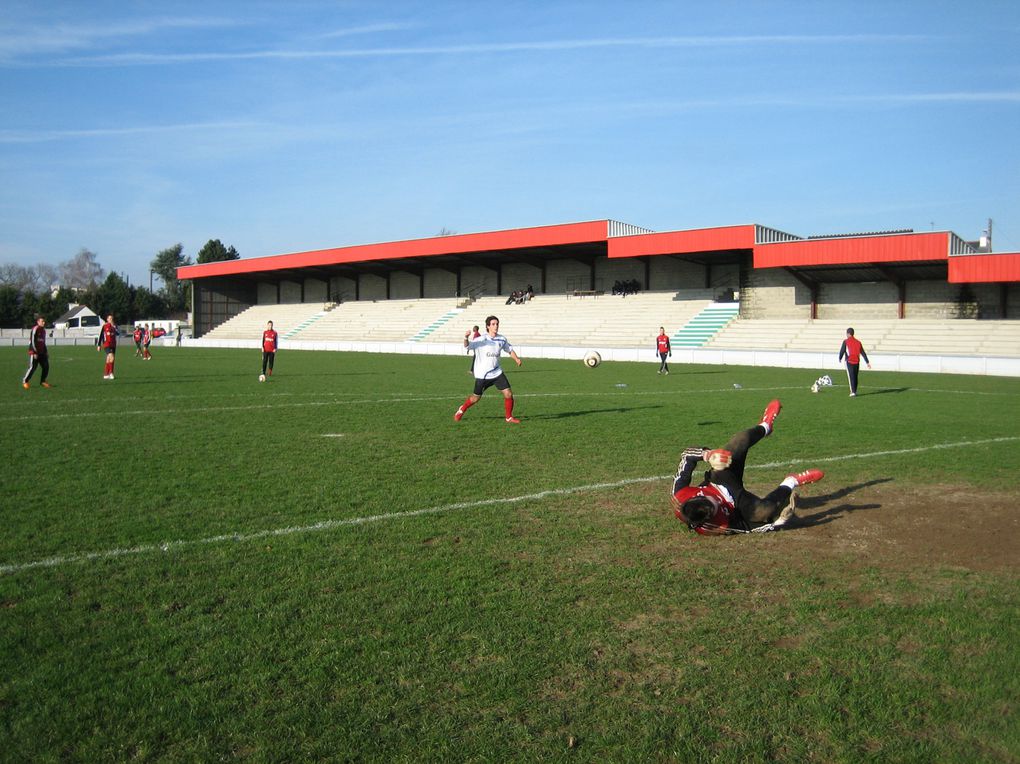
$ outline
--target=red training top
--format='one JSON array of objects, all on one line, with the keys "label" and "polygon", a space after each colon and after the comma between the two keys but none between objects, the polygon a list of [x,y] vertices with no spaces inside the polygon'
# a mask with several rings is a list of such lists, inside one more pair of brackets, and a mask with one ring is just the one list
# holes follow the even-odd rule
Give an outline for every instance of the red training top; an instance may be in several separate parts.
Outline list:
[{"label": "red training top", "polygon": [[867,355],[863,348],[862,343],[853,336],[846,338],[842,344],[838,360],[842,361],[845,355],[849,364],[859,364],[861,357],[868,363]]},{"label": "red training top", "polygon": [[101,347],[106,349],[111,350],[116,348],[118,332],[116,326],[110,323],[105,323],[101,328],[99,339],[99,343]]}]

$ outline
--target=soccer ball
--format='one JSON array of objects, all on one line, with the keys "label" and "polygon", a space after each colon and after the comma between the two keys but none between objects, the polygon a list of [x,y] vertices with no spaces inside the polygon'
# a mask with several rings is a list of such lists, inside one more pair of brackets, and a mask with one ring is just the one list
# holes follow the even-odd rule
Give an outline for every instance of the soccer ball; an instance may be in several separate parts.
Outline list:
[{"label": "soccer ball", "polygon": [[583,356],[583,361],[586,366],[590,368],[595,368],[601,364],[602,360],[600,354],[596,351],[589,351]]},{"label": "soccer ball", "polygon": [[267,377],[263,374],[260,374],[258,378],[259,381],[261,382],[265,382],[266,378]]}]

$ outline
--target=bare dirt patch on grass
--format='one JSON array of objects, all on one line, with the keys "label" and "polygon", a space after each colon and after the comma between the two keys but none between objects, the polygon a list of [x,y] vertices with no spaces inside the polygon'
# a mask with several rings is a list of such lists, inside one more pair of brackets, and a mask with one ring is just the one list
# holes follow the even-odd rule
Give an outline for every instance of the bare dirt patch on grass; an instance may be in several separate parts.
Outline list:
[{"label": "bare dirt patch on grass", "polygon": [[826,494],[819,491],[799,497],[797,508],[798,519],[782,532],[789,540],[809,545],[816,555],[830,553],[855,556],[868,565],[913,569],[936,566],[947,566],[979,571],[1017,571],[1020,567],[1020,511],[1016,495],[958,486],[942,485],[905,489],[888,479],[880,479],[857,486],[850,486]]}]

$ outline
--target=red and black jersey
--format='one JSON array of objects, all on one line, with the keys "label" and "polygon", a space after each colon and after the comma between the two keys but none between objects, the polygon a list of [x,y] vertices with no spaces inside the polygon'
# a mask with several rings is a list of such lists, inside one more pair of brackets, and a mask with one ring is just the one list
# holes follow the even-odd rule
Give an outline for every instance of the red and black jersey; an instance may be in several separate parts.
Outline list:
[{"label": "red and black jersey", "polygon": [[[742,522],[736,512],[734,499],[725,487],[712,483],[707,478],[701,485],[694,487],[690,486],[695,468],[702,459],[706,448],[702,447],[690,447],[684,450],[672,487],[672,496],[676,517],[698,533],[704,535],[727,534],[734,527],[739,528]],[[717,508],[715,514],[701,525],[691,525],[681,508],[686,501],[697,497],[708,497],[714,499]]]},{"label": "red and black jersey", "polygon": [[137,343],[141,342],[143,334],[143,331],[141,327],[136,327],[133,334],[134,341]]},{"label": "red and black jersey", "polygon": [[278,333],[272,329],[263,331],[262,346],[264,352],[276,352],[278,345]]},{"label": "red and black jersey", "polygon": [[658,353],[671,353],[670,341],[668,335],[664,334],[659,334],[656,339]]},{"label": "red and black jersey", "polygon": [[117,344],[118,331],[116,325],[109,323],[105,323],[101,328],[99,338],[99,346],[105,349],[114,350]]},{"label": "red and black jersey", "polygon": [[842,344],[839,355],[838,360],[842,361],[845,355],[848,363],[858,365],[863,356],[865,363],[869,363],[867,355],[863,348],[862,343],[855,337],[851,336],[846,338]]},{"label": "red and black jersey", "polygon": [[39,356],[46,356],[48,352],[46,342],[46,330],[44,326],[35,325],[30,332],[29,352]]},{"label": "red and black jersey", "polygon": [[152,337],[152,333],[150,329],[142,329],[142,339],[143,345],[148,346],[151,342]]}]

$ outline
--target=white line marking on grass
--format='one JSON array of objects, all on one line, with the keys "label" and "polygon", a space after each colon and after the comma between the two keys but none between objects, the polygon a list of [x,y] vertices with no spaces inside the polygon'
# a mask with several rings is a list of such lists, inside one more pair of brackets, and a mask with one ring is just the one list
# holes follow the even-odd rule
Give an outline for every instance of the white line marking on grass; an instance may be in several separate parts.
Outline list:
[{"label": "white line marking on grass", "polygon": [[[268,410],[288,408],[431,402],[435,401],[456,402],[459,398],[444,395],[354,399],[342,400],[335,398],[325,400],[266,403],[258,405],[230,405],[163,409],[149,408],[116,411],[116,415],[161,415],[204,414],[222,412],[245,411],[257,409]],[[738,391],[728,388],[674,390],[581,392],[576,391],[516,394],[515,398],[544,398],[567,397],[573,398],[596,397],[656,396],[722,394],[743,395],[756,392],[771,392],[802,389],[804,386],[779,386],[759,388],[744,388]],[[4,417],[0,417],[0,422],[29,421],[49,419],[87,418],[108,416],[110,411],[98,411],[37,414]],[[922,392],[959,392],[963,394],[972,394],[965,391],[938,391],[926,390]],[[999,395],[996,393],[972,393],[983,395]],[[129,400],[148,400],[132,398]]]},{"label": "white line marking on grass", "polygon": [[621,487],[625,485],[662,480],[661,475],[559,489],[552,489],[522,496],[456,503],[436,507],[361,517],[322,521],[314,524],[244,533],[227,534],[195,540],[178,540],[103,551],[58,556],[30,562],[0,565],[0,575],[16,573],[37,568],[59,567],[64,565],[143,554],[173,549],[230,542],[241,542],[315,532],[357,525],[409,518],[458,510],[539,500],[552,496]]},{"label": "white line marking on grass", "polygon": [[341,433],[324,433],[319,437],[330,438],[340,438],[345,437],[345,434]]},{"label": "white line marking on grass", "polygon": [[[456,503],[435,507],[361,517],[322,521],[314,524],[243,533],[226,534],[194,540],[179,540],[109,550],[57,556],[35,561],[0,565],[0,575],[17,573],[32,569],[57,567],[96,560],[108,559],[225,542],[244,542],[267,538],[309,533],[377,522],[396,520],[459,510],[540,500],[553,496],[561,496],[590,491],[613,489],[629,485],[670,480],[673,475],[659,475],[547,490],[521,496]],[[928,446],[835,456],[767,463],[747,468],[752,471],[786,466],[796,463],[825,463],[900,454],[919,453],[934,450],[961,448],[1020,440],[1020,436],[1006,436],[976,441],[936,444]]]}]

